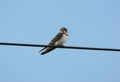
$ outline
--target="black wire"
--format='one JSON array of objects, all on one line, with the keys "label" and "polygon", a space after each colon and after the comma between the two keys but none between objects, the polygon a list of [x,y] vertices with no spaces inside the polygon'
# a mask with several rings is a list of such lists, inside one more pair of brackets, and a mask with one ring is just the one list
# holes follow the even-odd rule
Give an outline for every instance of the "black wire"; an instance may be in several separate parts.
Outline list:
[{"label": "black wire", "polygon": [[69,46],[58,46],[46,45],[34,44],[30,44],[16,43],[10,43],[4,42],[0,42],[0,45],[4,45],[15,46],[21,46],[34,47],[52,47],[61,48],[72,49],[76,49],[89,50],[96,50],[109,51],[120,51],[120,49],[108,48],[99,48],[87,47],[83,47]]}]

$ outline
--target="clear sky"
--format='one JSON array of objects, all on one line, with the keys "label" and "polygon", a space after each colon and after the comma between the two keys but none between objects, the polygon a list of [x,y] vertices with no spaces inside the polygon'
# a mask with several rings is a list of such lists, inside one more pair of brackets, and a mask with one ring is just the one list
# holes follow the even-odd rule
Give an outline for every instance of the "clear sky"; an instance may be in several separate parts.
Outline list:
[{"label": "clear sky", "polygon": [[[68,29],[69,39],[65,45],[68,46],[80,46],[97,47],[120,48],[120,0],[0,0],[0,42],[27,43],[44,44],[48,44],[51,39],[58,33],[60,28],[64,26]],[[39,55],[38,51],[42,48],[25,47],[7,46],[0,46],[0,82],[120,82],[120,52],[116,52],[94,51],[79,50],[63,49],[57,49],[43,56]]]}]

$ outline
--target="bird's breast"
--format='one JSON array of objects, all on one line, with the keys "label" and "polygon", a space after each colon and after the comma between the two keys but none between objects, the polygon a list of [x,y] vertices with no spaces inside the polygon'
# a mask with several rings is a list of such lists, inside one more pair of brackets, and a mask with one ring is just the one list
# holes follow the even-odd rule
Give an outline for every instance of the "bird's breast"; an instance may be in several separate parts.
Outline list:
[{"label": "bird's breast", "polygon": [[59,40],[54,44],[57,45],[62,45],[67,41],[68,37],[67,35],[63,34],[63,35],[60,40]]}]

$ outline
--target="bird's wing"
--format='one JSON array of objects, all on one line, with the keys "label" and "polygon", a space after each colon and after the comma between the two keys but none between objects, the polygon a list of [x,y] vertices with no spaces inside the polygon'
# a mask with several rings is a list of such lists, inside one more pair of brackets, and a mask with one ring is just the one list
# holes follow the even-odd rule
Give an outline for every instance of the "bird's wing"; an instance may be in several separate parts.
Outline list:
[{"label": "bird's wing", "polygon": [[48,45],[54,45],[56,41],[60,40],[63,35],[63,33],[58,33],[51,41]]},{"label": "bird's wing", "polygon": [[[60,40],[63,35],[63,33],[58,33],[50,42],[48,45],[54,45],[56,41]],[[45,47],[38,52],[40,52],[46,49],[47,48],[49,47]],[[52,50],[53,50],[53,49],[52,48]],[[50,51],[51,51],[51,50],[50,49]]]}]

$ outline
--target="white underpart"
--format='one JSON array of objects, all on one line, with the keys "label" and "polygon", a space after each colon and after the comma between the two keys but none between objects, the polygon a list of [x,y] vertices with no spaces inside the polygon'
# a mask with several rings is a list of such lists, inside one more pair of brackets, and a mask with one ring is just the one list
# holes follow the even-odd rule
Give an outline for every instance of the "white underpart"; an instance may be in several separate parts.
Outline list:
[{"label": "white underpart", "polygon": [[68,37],[67,35],[63,34],[62,38],[58,41],[54,43],[56,44],[54,45],[62,45],[67,41]]}]

